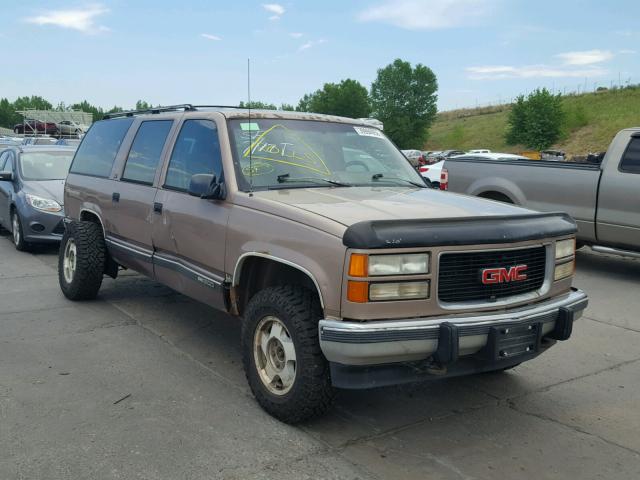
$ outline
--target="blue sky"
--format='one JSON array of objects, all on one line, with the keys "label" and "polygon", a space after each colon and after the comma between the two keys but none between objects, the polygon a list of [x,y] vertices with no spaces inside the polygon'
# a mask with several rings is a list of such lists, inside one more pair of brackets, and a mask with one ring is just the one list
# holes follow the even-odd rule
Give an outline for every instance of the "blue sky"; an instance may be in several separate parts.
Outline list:
[{"label": "blue sky", "polygon": [[27,2],[5,2],[0,13],[0,40],[5,46],[3,57],[10,60],[0,78],[0,97],[40,94],[51,100],[70,103],[84,99],[107,108],[115,104],[130,107],[140,98],[156,104],[189,103],[235,104],[246,99],[246,60],[252,58],[252,99],[277,103],[296,103],[303,94],[318,89],[325,83],[352,77],[369,87],[379,68],[399,58],[429,66],[438,75],[440,110],[506,100],[539,86],[568,91],[621,82],[640,83],[640,1],[415,0],[296,0],[279,2],[196,0],[104,0],[100,2],[31,0]]}]

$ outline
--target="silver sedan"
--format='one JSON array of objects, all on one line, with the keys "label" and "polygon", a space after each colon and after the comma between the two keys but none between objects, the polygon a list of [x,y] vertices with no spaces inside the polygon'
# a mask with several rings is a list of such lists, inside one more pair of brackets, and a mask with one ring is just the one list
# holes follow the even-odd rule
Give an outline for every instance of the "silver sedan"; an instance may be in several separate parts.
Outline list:
[{"label": "silver sedan", "polygon": [[22,146],[13,147],[0,151],[0,225],[11,231],[14,244],[18,250],[28,250],[34,243],[60,242],[64,231],[63,190],[65,181],[75,150],[74,148],[59,146]]}]

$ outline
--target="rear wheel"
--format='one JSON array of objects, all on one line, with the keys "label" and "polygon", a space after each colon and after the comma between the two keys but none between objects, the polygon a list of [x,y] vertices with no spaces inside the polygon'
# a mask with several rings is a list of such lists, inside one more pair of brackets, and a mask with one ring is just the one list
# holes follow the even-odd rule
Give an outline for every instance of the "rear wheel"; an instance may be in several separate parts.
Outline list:
[{"label": "rear wheel", "polygon": [[18,212],[14,209],[11,214],[12,232],[12,237],[15,248],[20,251],[28,251],[30,246],[24,239],[23,229],[21,220]]},{"label": "rear wheel", "polygon": [[245,373],[253,394],[263,409],[283,422],[296,423],[321,415],[330,407],[333,396],[329,373],[329,366],[320,349],[318,334],[318,322],[322,315],[317,295],[304,288],[295,286],[281,286],[268,288],[256,294],[248,304],[242,329],[242,350]]},{"label": "rear wheel", "polygon": [[72,222],[66,226],[65,232],[60,246],[58,268],[59,284],[64,295],[71,300],[83,300],[95,298],[101,285],[105,267],[106,250],[101,225],[91,222]]}]

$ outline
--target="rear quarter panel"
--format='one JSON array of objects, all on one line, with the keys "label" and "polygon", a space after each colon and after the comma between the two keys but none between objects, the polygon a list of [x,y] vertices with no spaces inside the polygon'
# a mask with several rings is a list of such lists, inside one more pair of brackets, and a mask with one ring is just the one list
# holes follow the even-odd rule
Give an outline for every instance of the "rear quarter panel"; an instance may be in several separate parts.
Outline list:
[{"label": "rear quarter panel", "polygon": [[491,192],[497,192],[507,196],[516,204],[535,210],[546,212],[559,211],[568,213],[575,219],[578,226],[578,238],[589,241],[595,241],[595,216],[598,185],[600,171],[597,167],[555,162],[531,161],[464,160],[448,159],[445,165],[449,172],[449,190],[456,192],[477,196]]}]

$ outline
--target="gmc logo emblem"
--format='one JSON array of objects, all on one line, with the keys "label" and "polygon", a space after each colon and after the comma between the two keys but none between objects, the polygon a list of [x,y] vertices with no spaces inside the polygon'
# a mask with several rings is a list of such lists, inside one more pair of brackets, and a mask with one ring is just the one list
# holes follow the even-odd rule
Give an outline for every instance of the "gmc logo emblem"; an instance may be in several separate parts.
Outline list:
[{"label": "gmc logo emblem", "polygon": [[519,265],[508,268],[503,267],[483,269],[481,272],[481,280],[483,285],[489,285],[503,283],[507,283],[515,281],[522,281],[527,279],[526,269],[527,271],[527,265]]}]

